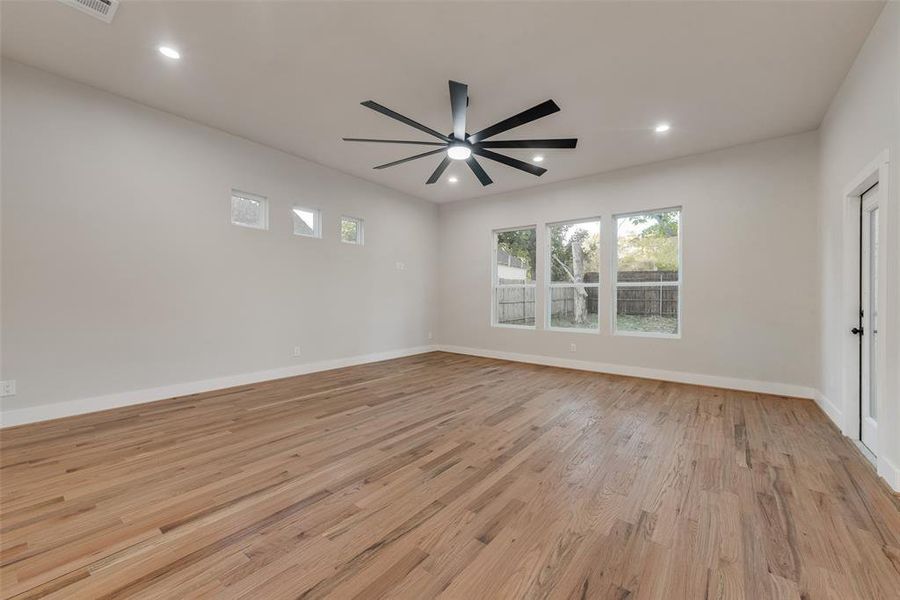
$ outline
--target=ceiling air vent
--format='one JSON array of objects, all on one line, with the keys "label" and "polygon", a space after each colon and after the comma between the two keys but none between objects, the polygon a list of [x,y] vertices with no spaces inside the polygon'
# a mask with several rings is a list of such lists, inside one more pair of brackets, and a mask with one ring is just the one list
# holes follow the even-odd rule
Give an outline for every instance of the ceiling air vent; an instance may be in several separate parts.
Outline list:
[{"label": "ceiling air vent", "polygon": [[111,22],[119,4],[119,0],[58,0],[62,3],[68,5],[107,23]]}]

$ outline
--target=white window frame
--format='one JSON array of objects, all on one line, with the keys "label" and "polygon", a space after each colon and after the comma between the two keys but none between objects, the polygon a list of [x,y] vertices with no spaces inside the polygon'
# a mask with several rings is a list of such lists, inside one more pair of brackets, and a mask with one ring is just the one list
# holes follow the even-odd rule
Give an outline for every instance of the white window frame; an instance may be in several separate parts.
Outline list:
[{"label": "white window frame", "polygon": [[549,331],[575,333],[598,334],[602,331],[599,320],[600,312],[600,289],[602,281],[602,272],[597,283],[583,283],[581,287],[592,287],[597,289],[598,309],[598,322],[596,328],[568,327],[555,327],[551,325],[552,321],[552,288],[576,288],[576,283],[552,282],[552,249],[550,227],[597,221],[599,225],[600,241],[598,248],[600,265],[602,261],[604,229],[602,217],[598,216],[582,218],[549,223],[545,224],[546,254],[544,259],[545,295],[545,308],[544,312],[545,322],[545,329]]},{"label": "white window frame", "polygon": [[[269,230],[269,206],[268,199],[264,196],[232,188],[229,207],[230,207],[229,218],[232,225],[258,230]],[[256,201],[260,203],[263,215],[262,222],[262,226],[252,225],[235,221],[234,218],[234,200],[236,197],[246,200]]]},{"label": "white window frame", "polygon": [[[498,280],[497,257],[497,246],[498,242],[497,235],[504,232],[531,229],[535,229],[535,260],[537,261],[539,242],[537,237],[538,229],[537,224],[495,229],[491,233],[491,327],[502,328],[529,330],[536,330],[538,321],[537,316],[537,297],[536,293],[537,281],[521,284],[499,284]],[[496,315],[497,296],[496,292],[498,288],[530,288],[534,289],[533,296],[535,300],[535,321],[534,325],[499,323]],[[535,280],[537,276],[537,265],[534,266]]]},{"label": "white window frame", "polygon": [[[668,207],[612,214],[612,228],[615,234],[610,236],[611,258],[611,283],[610,287],[612,298],[610,310],[611,328],[614,335],[618,336],[652,338],[669,339],[681,339],[683,330],[682,316],[683,260],[684,210],[680,205]],[[678,211],[679,215],[678,242],[677,254],[678,258],[678,277],[677,281],[655,282],[618,282],[618,219],[673,211]],[[617,311],[618,291],[619,287],[677,287],[677,333],[673,334],[656,332],[619,331],[617,323]]]},{"label": "white window frame", "polygon": [[[322,213],[320,209],[306,207],[298,205],[293,205],[291,208],[291,212],[292,232],[294,236],[303,237],[322,239]],[[314,215],[313,222],[314,220],[313,232],[309,234],[297,232],[294,226],[294,219],[299,218],[294,211],[298,210],[312,213]]]},{"label": "white window frame", "polygon": [[[364,245],[364,219],[347,215],[342,215],[339,222],[339,238],[342,243],[350,245],[355,245],[360,246]],[[348,241],[343,238],[342,231],[342,225],[345,220],[355,222],[357,225],[357,234],[356,241]]]}]

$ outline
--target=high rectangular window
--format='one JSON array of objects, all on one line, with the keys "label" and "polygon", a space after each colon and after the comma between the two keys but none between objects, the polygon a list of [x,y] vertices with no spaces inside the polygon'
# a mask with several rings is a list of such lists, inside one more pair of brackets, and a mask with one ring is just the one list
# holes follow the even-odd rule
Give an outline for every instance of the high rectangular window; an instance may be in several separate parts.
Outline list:
[{"label": "high rectangular window", "polygon": [[577,331],[599,331],[598,315],[600,272],[600,218],[550,224],[547,227],[547,263],[546,304],[547,324],[550,329],[565,329]]},{"label": "high rectangular window", "polygon": [[309,209],[296,206],[292,208],[293,231],[294,235],[318,238],[321,238],[321,212],[316,209]]},{"label": "high rectangular window", "polygon": [[268,229],[268,203],[265,197],[249,193],[236,190],[232,190],[231,199],[231,224],[252,228],[265,230]]},{"label": "high rectangular window", "polygon": [[681,254],[680,237],[681,209],[675,208],[656,211],[616,216],[617,225],[615,303],[615,331],[619,334],[677,337],[680,333],[680,291],[681,283],[680,268]]},{"label": "high rectangular window", "polygon": [[350,244],[362,245],[364,240],[364,224],[362,219],[348,216],[341,216],[341,241]]},{"label": "high rectangular window", "polygon": [[494,231],[492,282],[492,324],[496,326],[521,327],[533,328],[535,324],[535,279],[536,257],[536,227],[531,227]]}]

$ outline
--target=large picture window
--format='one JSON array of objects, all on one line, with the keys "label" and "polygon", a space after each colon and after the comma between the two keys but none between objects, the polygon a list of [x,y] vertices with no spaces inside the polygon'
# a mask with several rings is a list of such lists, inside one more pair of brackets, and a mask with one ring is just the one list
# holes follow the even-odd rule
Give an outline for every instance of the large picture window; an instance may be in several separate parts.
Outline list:
[{"label": "large picture window", "polygon": [[547,225],[548,243],[546,298],[547,325],[551,329],[565,329],[595,332],[599,330],[598,317],[600,266],[600,218],[552,224]]},{"label": "large picture window", "polygon": [[636,214],[616,216],[617,232],[616,277],[615,302],[615,331],[620,334],[663,336],[680,336],[680,232],[681,210],[676,208]]},{"label": "large picture window", "polygon": [[536,256],[536,227],[523,228],[494,231],[492,287],[492,324],[496,326],[521,327],[533,328],[535,324],[535,278]]}]

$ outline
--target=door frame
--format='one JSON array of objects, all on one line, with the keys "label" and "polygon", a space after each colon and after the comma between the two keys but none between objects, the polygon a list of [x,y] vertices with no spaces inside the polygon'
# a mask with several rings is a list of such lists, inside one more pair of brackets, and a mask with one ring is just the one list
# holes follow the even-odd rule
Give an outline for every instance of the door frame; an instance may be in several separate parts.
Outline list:
[{"label": "door frame", "polygon": [[[861,441],[862,425],[860,394],[860,355],[861,349],[858,337],[848,331],[859,323],[861,271],[860,216],[862,194],[877,183],[879,187],[879,239],[883,248],[887,242],[887,225],[893,208],[890,204],[889,151],[885,149],[857,175],[845,189],[843,205],[844,213],[844,227],[842,239],[843,274],[843,292],[841,296],[840,323],[829,323],[828,327],[840,327],[842,334],[841,369],[843,397],[841,401],[841,429],[843,434],[856,441]],[[882,284],[878,290],[879,318],[879,330],[884,333],[878,337],[876,347],[877,356],[876,381],[870,383],[876,387],[877,413],[884,416],[885,404],[886,376],[883,365],[886,354],[886,337],[890,308],[887,304],[886,285]],[[878,474],[884,476],[891,470],[885,460],[886,436],[879,436],[872,450],[876,456]],[[887,252],[880,252],[877,266],[881,281],[886,282]]]},{"label": "door frame", "polygon": [[[882,247],[877,256],[878,263],[872,264],[872,238],[878,239],[881,233],[880,220],[881,216],[880,209],[881,189],[879,184],[861,195],[860,229],[861,233],[860,256],[861,271],[860,276],[860,326],[863,330],[862,335],[858,336],[860,352],[860,408],[860,441],[867,450],[877,455],[878,444],[877,421],[870,418],[873,389],[875,393],[875,408],[878,409],[878,392],[883,391],[878,385],[878,380],[881,376],[880,371],[884,363],[884,354],[880,345],[881,335],[875,338],[876,330],[872,323],[871,303],[873,299],[872,295],[873,267],[876,281],[884,275],[880,259]],[[881,296],[879,290],[884,281],[880,281],[874,299],[880,312]],[[877,222],[878,229],[873,229],[872,216],[876,210],[879,215]],[[876,375],[875,381],[861,375],[873,372],[873,363]],[[871,200],[869,195],[876,188]]]}]

